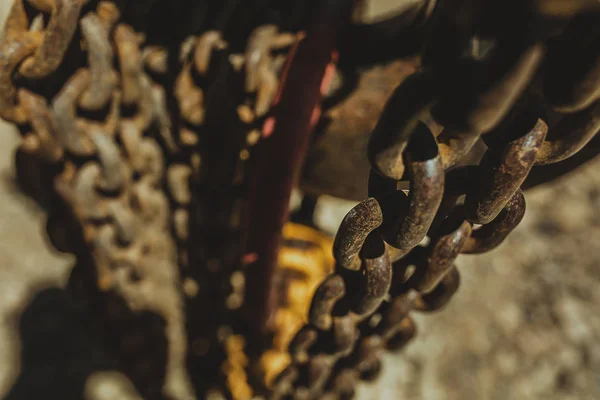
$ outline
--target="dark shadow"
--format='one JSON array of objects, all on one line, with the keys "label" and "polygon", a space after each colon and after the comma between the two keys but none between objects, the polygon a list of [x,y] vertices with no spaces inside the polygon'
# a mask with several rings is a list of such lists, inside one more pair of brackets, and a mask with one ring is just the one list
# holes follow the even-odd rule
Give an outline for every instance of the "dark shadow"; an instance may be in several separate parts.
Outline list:
[{"label": "dark shadow", "polygon": [[119,370],[129,378],[142,398],[149,400],[160,400],[165,399],[163,394],[168,356],[168,344],[164,333],[166,322],[161,316],[149,311],[137,312],[132,311],[121,297],[112,293],[101,299],[104,313],[95,315],[104,315],[102,326],[103,338],[107,348],[118,360]]},{"label": "dark shadow", "polygon": [[67,292],[59,288],[48,288],[42,290],[35,295],[20,317],[18,326],[21,343],[21,372],[12,388],[5,398],[7,400],[27,400],[39,398],[66,399],[82,399],[85,382],[89,374],[96,370],[110,369],[115,366],[107,360],[101,344],[89,330],[87,318],[79,312]]},{"label": "dark shadow", "polygon": [[79,312],[87,316],[87,325],[96,336],[97,343],[91,343],[101,350],[106,358],[112,361],[112,367],[121,372],[129,378],[142,398],[151,400],[164,398],[162,392],[165,381],[168,345],[165,335],[165,319],[150,311],[133,311],[123,297],[114,291],[102,292],[98,289],[95,268],[91,267],[93,261],[86,262],[80,261],[73,269],[68,284],[68,289]]},{"label": "dark shadow", "polygon": [[300,208],[291,214],[290,220],[295,223],[302,224],[312,227],[316,227],[314,220],[314,214],[318,198],[318,196],[304,195],[304,196],[301,202]]},{"label": "dark shadow", "polygon": [[40,289],[19,316],[15,315],[13,321],[18,327],[21,349],[20,374],[4,400],[26,400],[44,398],[69,400],[84,399],[84,391],[87,378],[95,371],[119,371],[129,378],[142,398],[150,400],[165,398],[162,393],[166,373],[167,345],[164,319],[154,313],[133,311],[119,295],[112,293],[100,293],[93,285],[94,280],[89,267],[80,263],[73,268],[66,290],[56,287]]}]

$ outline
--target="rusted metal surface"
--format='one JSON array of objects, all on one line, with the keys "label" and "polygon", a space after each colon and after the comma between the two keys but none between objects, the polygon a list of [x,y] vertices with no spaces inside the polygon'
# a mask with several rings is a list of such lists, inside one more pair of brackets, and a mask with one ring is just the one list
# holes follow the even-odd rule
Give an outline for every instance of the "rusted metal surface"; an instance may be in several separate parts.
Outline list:
[{"label": "rusted metal surface", "polygon": [[[598,131],[589,116],[573,134],[552,138],[557,144],[545,141],[548,128],[540,112],[529,126],[511,112],[526,91],[536,87],[534,80],[546,59],[546,40],[554,34],[531,26],[534,17],[518,5],[510,10],[518,15],[518,23],[507,32],[498,27],[478,25],[491,17],[480,2],[457,2],[447,1],[435,11],[421,70],[401,83],[388,102],[370,140],[369,155],[373,170],[369,184],[369,204],[375,201],[381,205],[383,220],[379,225],[375,205],[366,209],[363,202],[348,214],[352,221],[361,221],[360,213],[374,216],[375,230],[366,222],[349,229],[345,220],[336,238],[339,248],[349,250],[337,254],[336,272],[323,282],[314,297],[308,326],[299,332],[298,342],[302,351],[278,382],[277,392],[296,398],[324,393],[339,396],[352,396],[355,378],[372,379],[380,368],[379,356],[384,349],[397,350],[407,343],[416,330],[409,316],[409,310],[428,311],[442,307],[457,289],[460,281],[454,261],[461,253],[478,253],[490,250],[499,245],[521,220],[526,204],[520,187],[537,161],[542,165],[553,151],[557,162],[566,152],[559,143],[564,143],[572,153]],[[391,281],[369,279],[370,251],[365,243],[359,251],[356,247],[368,235],[369,243],[379,243],[384,257],[387,245],[402,251],[394,260]],[[478,166],[452,169],[481,135],[489,148]],[[431,116],[441,126],[440,149],[428,150],[427,142],[420,142],[418,156],[411,152],[411,142],[432,133],[421,121],[428,122]],[[354,319],[359,335],[351,351],[328,344],[329,336],[352,335],[355,329],[344,324],[342,330],[333,321]],[[497,41],[486,57],[474,53],[465,58],[463,53],[477,33]],[[378,294],[389,286],[389,299],[364,305],[354,303],[362,299],[353,288],[372,285],[369,290]],[[589,105],[596,101],[594,78],[582,77],[593,87],[572,103]],[[397,187],[402,179],[411,182],[408,199]],[[348,265],[358,268],[357,253],[361,262],[358,275],[344,272]],[[426,167],[418,168],[410,165],[416,158],[421,163],[432,162]],[[409,226],[396,235],[389,235],[390,227],[394,234],[405,222]],[[567,127],[569,116],[554,116]],[[581,93],[574,87],[581,82],[575,77],[569,89]],[[444,186],[444,169],[451,169]],[[456,202],[466,193],[464,204]],[[425,244],[419,244],[426,235],[428,239]],[[357,308],[368,313],[354,313]]]},{"label": "rusted metal surface", "polygon": [[[26,189],[49,209],[48,234],[58,249],[77,255],[79,265],[72,275],[100,319],[122,368],[145,398],[190,399],[217,394],[242,399],[257,394],[278,398],[352,397],[357,381],[377,378],[383,352],[401,350],[417,332],[411,310],[427,312],[442,308],[459,288],[460,276],[454,262],[459,255],[487,252],[499,245],[524,217],[526,178],[540,166],[557,163],[589,148],[599,129],[598,31],[600,12],[593,1],[574,1],[568,8],[550,0],[524,2],[442,1],[407,2],[401,13],[407,28],[425,25],[423,51],[380,69],[362,73],[356,93],[344,99],[345,81],[333,86],[328,101],[343,100],[326,114],[333,121],[324,129],[327,146],[340,154],[316,149],[304,170],[304,186],[315,194],[322,193],[323,181],[334,186],[329,191],[356,198],[356,185],[314,177],[327,172],[332,164],[347,165],[336,172],[360,180],[368,197],[349,212],[331,245],[336,268],[324,279],[324,266],[303,289],[275,273],[291,189],[297,186],[310,137],[334,71],[330,63],[351,16],[352,0],[333,0],[319,3],[253,4],[248,8],[202,2],[194,32],[177,33],[163,43],[155,38],[170,34],[160,24],[140,23],[139,18],[154,22],[162,9],[158,0],[137,7],[109,1],[59,0],[15,0],[0,47],[0,117],[17,124],[24,139],[15,160]],[[353,160],[335,146],[345,140],[348,144],[339,147],[366,151],[354,177]],[[482,159],[460,166],[478,144],[488,147]],[[338,77],[358,74],[341,53]],[[356,127],[344,119],[359,107],[367,109]],[[293,305],[282,305],[283,291],[302,293]],[[567,56],[572,61],[564,79],[557,62]],[[495,15],[514,17],[514,25],[494,23]],[[367,89],[372,82],[381,82],[381,89]]]},{"label": "rusted metal surface", "polygon": [[465,200],[465,206],[467,210],[467,217],[472,223],[481,224],[487,224],[496,217],[523,182],[533,166],[540,148],[546,136],[547,126],[543,121],[538,120],[530,131],[522,137],[509,142],[500,148],[490,147],[480,164],[480,174],[479,179],[480,185],[471,187],[467,193]]},{"label": "rusted metal surface", "polygon": [[[370,167],[366,151],[368,141],[386,102],[396,86],[416,69],[416,59],[409,58],[371,67],[358,72],[356,89],[341,101],[325,110],[321,123],[316,127],[315,142],[309,151],[300,182],[301,189],[307,193],[318,194],[326,193],[333,196],[360,201],[368,195],[365,185],[368,181]],[[348,86],[354,79],[350,71],[339,71],[341,81]],[[336,157],[335,154],[344,154],[344,157]]]},{"label": "rusted metal surface", "polygon": [[339,227],[340,234],[335,239],[333,249],[337,262],[343,267],[350,270],[360,270],[360,264],[359,253],[368,235],[371,232],[380,226],[383,220],[382,211],[377,201],[373,197],[365,200],[352,209],[346,216]]},{"label": "rusted metal surface", "polygon": [[[167,197],[157,186],[162,178],[164,163],[162,151],[154,138],[143,137],[143,130],[155,123],[159,125],[160,108],[164,106],[153,99],[149,92],[165,90],[151,84],[146,74],[140,70],[133,80],[146,91],[143,97],[131,98],[132,116],[121,115],[123,92],[114,89],[117,82],[125,81],[123,69],[114,68],[108,32],[132,32],[125,23],[117,23],[118,11],[111,3],[101,2],[80,19],[83,1],[56,1],[49,4],[50,19],[44,30],[33,32],[41,38],[31,55],[19,60],[19,73],[26,79],[52,79],[60,65],[67,62],[66,53],[79,26],[88,54],[87,64],[76,72],[49,101],[25,89],[6,93],[7,102],[16,104],[2,116],[34,129],[30,138],[24,142],[21,151],[35,156],[54,166],[54,174],[50,178],[54,185],[53,220],[65,225],[62,230],[49,229],[50,236],[60,235],[67,231],[68,250],[91,263],[85,268],[94,268],[97,289],[105,300],[104,312],[107,321],[122,330],[122,321],[130,313],[154,312],[165,320],[158,326],[166,339],[164,387],[148,387],[149,394],[157,390],[175,398],[191,398],[192,391],[185,367],[186,346],[182,299],[177,288],[179,273],[175,257],[175,244],[169,234],[169,205]],[[28,21],[22,21],[17,32],[15,22],[8,23],[4,46],[11,47],[31,34]],[[139,364],[124,362],[126,370],[139,379]],[[141,149],[148,149],[149,161],[141,165],[134,160],[145,152]],[[79,115],[79,108],[96,111],[105,110],[89,117]],[[12,14],[27,18],[21,12],[23,4],[16,1]],[[126,66],[130,55],[121,53],[121,67]],[[22,110],[27,119],[23,120],[11,110]],[[64,242],[65,237],[52,237],[54,243]],[[61,208],[68,208],[72,213],[59,213]],[[120,146],[124,142],[130,144],[130,148]],[[115,41],[120,42],[120,35],[116,34]]]},{"label": "rusted metal surface", "polygon": [[[212,117],[201,101],[179,105],[184,123],[179,127],[167,103],[165,88],[167,49],[156,46],[144,47],[144,36],[121,18],[122,11],[116,3],[106,2],[61,1],[52,2],[15,2],[2,43],[2,116],[22,127],[24,139],[18,154],[19,173],[36,199],[47,201],[51,216],[48,229],[51,240],[61,250],[75,253],[82,265],[78,274],[89,283],[86,298],[97,292],[102,317],[114,333],[116,350],[126,372],[147,398],[166,397],[177,399],[194,399],[194,389],[188,375],[187,356],[201,338],[188,338],[188,333],[198,333],[185,324],[186,298],[197,296],[200,273],[190,274],[187,244],[190,235],[189,218],[192,199],[189,180],[199,175],[200,155],[197,146],[197,130],[204,120],[196,115]],[[226,43],[215,44],[193,38],[193,54],[183,55],[177,81],[181,90],[180,102],[190,101],[186,91],[203,91],[206,87],[197,87],[197,77],[188,74],[208,74],[212,54],[223,49]],[[143,323],[137,324],[138,334],[129,328],[144,313],[154,314],[158,321],[152,329],[156,333],[145,338]],[[243,288],[237,283],[228,298],[223,298],[222,308],[237,308],[241,304]],[[53,95],[17,86],[28,80],[42,80],[44,85],[58,87]],[[32,10],[26,7],[39,7],[36,12],[49,14],[47,24],[40,29],[39,18],[31,19]],[[144,354],[144,348],[153,342],[150,336],[157,337],[155,356]],[[241,130],[240,147],[233,150],[241,162],[246,132]],[[260,79],[249,95],[264,86]],[[202,292],[205,300],[215,294]],[[254,66],[248,66],[248,73],[256,72]],[[235,226],[233,220],[225,225]]]}]

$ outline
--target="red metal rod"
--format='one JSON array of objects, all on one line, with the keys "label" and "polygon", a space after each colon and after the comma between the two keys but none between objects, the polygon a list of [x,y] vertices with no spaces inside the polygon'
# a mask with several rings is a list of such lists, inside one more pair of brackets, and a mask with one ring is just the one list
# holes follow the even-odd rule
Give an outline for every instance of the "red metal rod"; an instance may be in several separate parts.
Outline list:
[{"label": "red metal rod", "polygon": [[250,217],[247,252],[257,259],[247,267],[245,308],[249,324],[258,333],[264,333],[271,328],[275,305],[272,281],[281,240],[282,229],[288,218],[288,207],[292,189],[297,184],[303,163],[309,146],[311,134],[311,118],[321,101],[320,87],[336,46],[338,35],[349,20],[354,0],[320,0],[316,12],[303,40],[298,44],[287,74],[279,102],[274,110],[275,124],[272,134],[261,142],[254,151],[253,157],[255,164],[252,173],[254,179],[250,202]]}]

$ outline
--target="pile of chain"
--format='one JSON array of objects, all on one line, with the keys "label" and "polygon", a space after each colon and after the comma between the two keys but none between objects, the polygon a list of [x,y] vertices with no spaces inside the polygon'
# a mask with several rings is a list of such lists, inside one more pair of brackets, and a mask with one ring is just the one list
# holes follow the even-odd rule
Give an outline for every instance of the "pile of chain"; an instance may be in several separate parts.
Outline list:
[{"label": "pile of chain", "polygon": [[[382,352],[400,350],[417,332],[409,311],[431,312],[444,306],[459,287],[460,275],[454,263],[458,255],[483,253],[496,248],[519,223],[525,213],[525,199],[520,187],[533,167],[563,161],[584,147],[600,129],[600,14],[597,3],[581,1],[560,3],[551,1],[499,2],[440,0],[432,16],[419,71],[406,79],[391,96],[369,142],[369,157],[372,167],[368,198],[351,210],[340,226],[333,245],[337,270],[320,285],[312,300],[308,324],[299,331],[289,348],[293,362],[281,373],[274,385],[275,398],[352,398],[358,381],[375,379],[380,369]],[[480,138],[488,149],[478,166],[454,167]],[[410,181],[408,195],[397,187],[400,181]]]},{"label": "pile of chain", "polygon": [[[297,39],[292,33],[280,33],[275,24],[256,27],[241,52],[235,54],[218,30],[209,30],[180,41],[173,47],[154,44],[134,28],[136,20],[127,21],[126,12],[144,14],[144,7],[109,1],[65,0],[16,0],[11,10],[0,46],[0,117],[17,125],[24,139],[16,154],[18,178],[26,191],[48,209],[48,235],[57,249],[77,255],[77,265],[72,278],[84,298],[93,300],[89,311],[97,313],[117,358],[144,398],[190,399],[225,380],[218,365],[224,361],[223,349],[232,335],[230,311],[238,309],[243,301],[244,276],[239,270],[241,231],[245,193],[243,169],[251,148],[261,137],[260,129],[276,93],[285,54],[274,51],[285,50]],[[192,381],[188,375],[189,365],[200,377]],[[228,91],[237,94],[232,106]],[[191,262],[206,268],[190,268]]]},{"label": "pile of chain", "polygon": [[[143,39],[128,25],[119,23],[120,11],[112,2],[98,2],[96,8],[82,12],[85,1],[42,1],[26,3],[20,0],[15,2],[7,21],[2,51],[2,96],[0,110],[2,117],[17,124],[23,133],[23,142],[17,153],[17,165],[22,181],[34,195],[50,203],[49,236],[58,249],[76,254],[80,263],[90,262],[84,267],[95,276],[98,291],[107,293],[103,313],[119,327],[117,351],[137,361],[128,368],[135,381],[151,381],[164,375],[164,393],[173,398],[193,398],[185,366],[187,347],[175,243],[170,234],[171,212],[169,199],[161,187],[165,173],[171,178],[177,174],[170,168],[165,172],[165,148],[174,151],[178,145],[172,131],[163,88],[151,80],[144,67],[161,69],[160,54],[148,48],[144,55],[139,47]],[[163,346],[144,335],[144,330],[131,323],[134,319],[141,325],[143,320],[167,342]],[[68,57],[78,44],[72,40],[79,25],[84,52]],[[71,75],[52,96],[52,85],[59,84],[62,73]],[[169,192],[176,201],[181,199],[181,182]],[[150,384],[145,393],[163,392],[161,384]],[[164,371],[152,367],[155,358],[165,360]],[[118,59],[119,69],[114,69],[114,57]],[[160,318],[143,318],[151,313]],[[76,58],[87,55],[87,61]]]}]

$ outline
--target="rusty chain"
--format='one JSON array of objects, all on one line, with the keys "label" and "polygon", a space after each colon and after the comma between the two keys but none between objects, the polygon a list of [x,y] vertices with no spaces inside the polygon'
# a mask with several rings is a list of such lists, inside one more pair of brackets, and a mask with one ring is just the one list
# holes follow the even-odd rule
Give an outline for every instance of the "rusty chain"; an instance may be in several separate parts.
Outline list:
[{"label": "rusty chain", "polygon": [[[79,258],[92,260],[99,291],[106,294],[106,313],[109,320],[126,321],[134,314],[153,312],[163,317],[165,322],[156,324],[167,339],[165,393],[174,398],[191,398],[193,394],[185,367],[186,348],[184,319],[175,244],[169,232],[171,223],[169,200],[161,188],[165,167],[165,154],[159,143],[164,141],[171,150],[175,144],[166,107],[164,89],[153,82],[144,70],[144,62],[140,49],[141,38],[127,24],[118,23],[120,11],[112,2],[98,2],[95,8],[82,9],[86,1],[19,1],[14,4],[8,19],[3,44],[3,90],[0,110],[2,117],[19,125],[25,137],[17,155],[17,167],[32,186],[32,193],[53,201],[48,227],[50,238],[58,249],[75,253]],[[147,372],[148,344],[136,329],[122,328],[118,347],[141,361],[131,367],[130,374],[138,377],[159,372]],[[29,88],[16,86],[11,79],[16,73],[20,79],[52,81],[64,68],[73,73],[49,100]],[[69,60],[66,56],[78,29],[88,60]],[[51,176],[35,176],[48,166],[52,172]],[[161,392],[164,388],[149,385],[147,393]],[[176,202],[182,197],[177,190],[171,191]],[[120,69],[113,69],[113,57],[119,60]],[[174,175],[171,166],[166,175]]]},{"label": "rusty chain", "polygon": [[[16,124],[24,138],[17,152],[17,170],[29,193],[49,205],[48,233],[54,245],[93,266],[94,286],[105,296],[103,314],[118,327],[117,351],[127,355],[124,367],[147,398],[194,399],[194,389],[188,374],[189,354],[212,361],[217,342],[241,352],[239,341],[232,341],[231,326],[244,297],[244,277],[239,263],[246,210],[245,166],[253,146],[261,139],[268,112],[276,97],[280,71],[296,36],[269,23],[253,28],[243,48],[228,41],[219,25],[182,41],[176,51],[151,42],[123,18],[124,6],[118,2],[78,0],[16,0],[7,21],[0,52],[0,117]],[[523,218],[526,202],[520,187],[533,167],[563,161],[585,146],[600,129],[600,37],[597,2],[581,0],[567,6],[555,0],[535,0],[483,7],[481,1],[442,0],[433,12],[419,70],[402,83],[389,100],[369,144],[370,161],[369,198],[357,205],[343,220],[332,247],[337,269],[316,289],[306,324],[290,344],[291,363],[269,387],[275,398],[351,397],[359,379],[374,379],[381,366],[381,352],[401,349],[417,332],[409,311],[429,312],[443,307],[459,287],[460,275],[454,263],[458,255],[487,252],[498,246]],[[144,312],[154,312],[164,320],[150,324],[167,339],[164,354],[154,351],[149,339],[125,322]],[[479,139],[489,148],[478,166],[453,168]],[[219,370],[209,362],[194,371],[217,387]],[[184,318],[217,301],[216,310],[191,322]],[[219,90],[241,93],[232,106],[222,99]],[[164,358],[166,371],[154,371],[150,357]],[[507,26],[493,22],[494,13],[514,22]],[[398,188],[398,181],[410,181],[408,194]],[[562,65],[564,58],[571,60],[567,72]],[[217,135],[221,129],[234,133]]]},{"label": "rusty chain", "polygon": [[[309,324],[299,331],[290,346],[291,362],[274,383],[276,398],[352,398],[359,379],[373,380],[381,369],[381,353],[400,350],[417,331],[409,311],[429,312],[443,307],[457,290],[461,279],[454,260],[461,254],[478,254],[495,249],[520,222],[525,212],[525,198],[520,187],[533,167],[562,161],[584,147],[600,129],[598,107],[600,103],[600,46],[598,30],[600,15],[591,3],[575,2],[572,9],[541,1],[484,10],[482,1],[463,2],[449,0],[438,3],[425,45],[420,69],[397,88],[389,100],[369,142],[369,159],[373,168],[369,180],[369,197],[348,212],[335,237],[334,250],[337,270],[316,289],[309,314]],[[480,138],[489,147],[479,165],[453,168]],[[509,16],[516,24],[493,26],[493,12]],[[481,41],[494,43],[484,56],[472,45]],[[396,187],[399,181],[409,180],[408,196]],[[558,17],[559,32],[548,20]],[[561,63],[570,60],[567,78]],[[554,120],[549,130],[545,118]],[[541,109],[540,104],[548,105],[551,111]]]},{"label": "rusty chain", "polygon": [[[234,231],[242,224],[243,164],[248,158],[248,151],[260,138],[260,124],[276,94],[279,70],[286,56],[272,52],[292,45],[296,35],[278,32],[276,25],[263,25],[254,30],[245,53],[229,55],[227,44],[217,29],[188,38],[180,44],[176,77],[169,82],[170,53],[161,45],[145,44],[145,36],[123,21],[124,5],[106,1],[64,0],[33,1],[17,0],[10,11],[1,44],[0,67],[0,116],[18,126],[24,138],[17,152],[17,170],[26,191],[49,208],[48,233],[52,242],[59,250],[74,253],[94,280],[90,288],[103,294],[102,313],[114,331],[115,347],[125,369],[146,397],[195,398],[186,367],[189,350],[201,358],[218,346],[210,335],[227,321],[220,316],[199,330],[186,325],[184,313],[201,311],[214,296],[223,297],[222,309],[236,310],[243,300],[243,276],[230,265],[222,271],[223,254],[192,254],[209,265],[208,272],[190,270],[188,244],[191,229],[215,231],[215,223],[225,228],[229,242],[239,241]],[[216,64],[226,59],[229,70],[246,82],[243,101],[235,108],[240,135],[233,147],[226,142],[233,138],[224,136],[225,147],[234,153],[224,162],[231,164],[216,174],[209,173],[220,168],[205,155],[220,145],[207,137],[199,144],[203,132],[215,128],[213,115],[205,103],[216,85],[210,86]],[[226,194],[228,204],[205,204],[202,197],[199,204],[192,204],[191,188],[203,184],[203,190],[231,186],[237,195]],[[138,329],[130,322],[148,311],[164,321],[150,321],[151,327]],[[145,329],[158,330],[166,342],[165,349],[145,336]],[[174,97],[181,118],[171,119],[170,96]],[[200,290],[199,284],[214,285],[218,291]],[[236,259],[236,252],[228,248],[229,261]],[[205,213],[212,208],[222,212],[216,216]],[[197,223],[189,228],[190,212]],[[165,93],[165,87],[173,87],[173,93]],[[224,343],[227,339],[221,334],[217,341]],[[197,326],[207,322],[200,317]],[[202,304],[192,303],[197,296]]]}]

